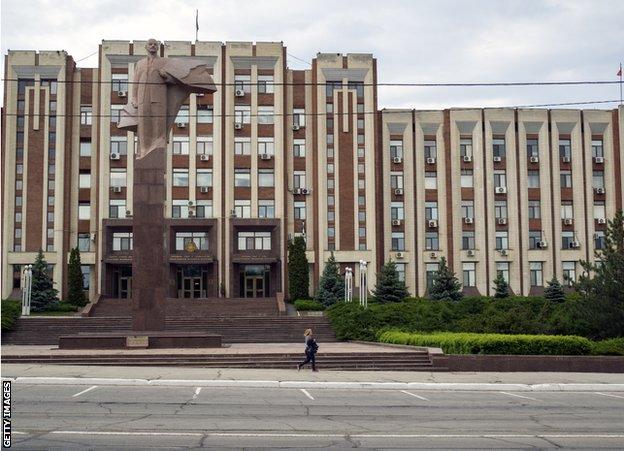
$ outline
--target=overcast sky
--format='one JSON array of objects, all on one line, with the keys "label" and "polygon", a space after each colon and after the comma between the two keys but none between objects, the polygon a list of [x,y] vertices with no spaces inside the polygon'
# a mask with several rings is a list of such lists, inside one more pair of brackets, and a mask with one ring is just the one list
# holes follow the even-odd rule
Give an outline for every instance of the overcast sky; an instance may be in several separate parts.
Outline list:
[{"label": "overcast sky", "polygon": [[[152,36],[162,40],[195,40],[195,9],[199,8],[199,40],[224,41],[283,41],[288,48],[290,69],[304,69],[310,67],[296,58],[308,61],[319,52],[372,52],[378,61],[379,82],[446,82],[615,80],[620,61],[624,60],[624,1],[522,0],[425,1],[361,0],[354,1],[202,0],[100,0],[1,0],[1,44],[3,55],[10,49],[65,50],[76,59],[80,67],[95,67],[98,45],[102,39],[145,39]],[[503,106],[620,99],[618,85],[579,87],[441,88],[380,87],[379,108],[405,108],[432,109],[473,106]],[[612,108],[614,103],[597,107]]]}]

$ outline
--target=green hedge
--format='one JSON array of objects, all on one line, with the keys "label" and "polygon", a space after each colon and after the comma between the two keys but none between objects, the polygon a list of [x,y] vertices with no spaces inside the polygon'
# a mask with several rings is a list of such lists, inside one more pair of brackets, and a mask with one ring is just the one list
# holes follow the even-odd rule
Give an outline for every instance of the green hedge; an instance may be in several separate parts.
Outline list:
[{"label": "green hedge", "polygon": [[619,355],[624,356],[624,337],[620,338],[617,338],[595,342],[593,343],[592,354],[597,355]]},{"label": "green hedge", "polygon": [[295,307],[299,311],[322,311],[326,309],[321,303],[314,300],[306,299],[299,299],[294,302]]},{"label": "green hedge", "polygon": [[575,336],[533,335],[516,335],[461,333],[442,332],[430,333],[403,332],[390,330],[380,333],[379,342],[441,348],[447,354],[485,354],[508,355],[585,355],[592,353],[592,342],[586,338]]},{"label": "green hedge", "polygon": [[10,299],[2,300],[1,307],[1,329],[3,332],[12,330],[16,320],[20,317],[21,313],[21,301],[17,300]]}]

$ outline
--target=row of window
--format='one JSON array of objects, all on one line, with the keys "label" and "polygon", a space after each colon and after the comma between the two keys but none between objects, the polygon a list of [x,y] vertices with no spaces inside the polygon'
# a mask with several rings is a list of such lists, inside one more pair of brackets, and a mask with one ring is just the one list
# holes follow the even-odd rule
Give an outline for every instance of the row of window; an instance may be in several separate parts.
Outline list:
[{"label": "row of window", "polygon": [[[237,250],[271,250],[271,232],[266,232],[253,231],[249,232],[238,232],[237,237]],[[209,248],[208,236],[207,232],[175,232],[175,250],[180,251],[187,250],[190,242],[194,243],[196,250],[207,251]],[[133,249],[133,232],[113,232],[112,251],[128,251]],[[80,250],[88,250],[90,241],[88,234],[81,234],[79,237],[79,246]]]}]

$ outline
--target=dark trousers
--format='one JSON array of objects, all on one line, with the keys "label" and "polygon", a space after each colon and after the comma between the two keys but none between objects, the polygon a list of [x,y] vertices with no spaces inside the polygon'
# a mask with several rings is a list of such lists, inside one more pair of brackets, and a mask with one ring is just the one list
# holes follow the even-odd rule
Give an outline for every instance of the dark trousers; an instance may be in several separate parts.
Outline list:
[{"label": "dark trousers", "polygon": [[311,362],[312,368],[314,370],[316,370],[315,361],[315,352],[306,350],[305,355],[306,353],[306,360],[299,364],[299,367],[302,367],[307,364]]}]

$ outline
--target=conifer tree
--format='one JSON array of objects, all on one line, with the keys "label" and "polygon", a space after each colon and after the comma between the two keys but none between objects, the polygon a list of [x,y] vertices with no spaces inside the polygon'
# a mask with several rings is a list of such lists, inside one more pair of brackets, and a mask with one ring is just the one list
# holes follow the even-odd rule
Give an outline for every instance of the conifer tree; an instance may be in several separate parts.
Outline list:
[{"label": "conifer tree", "polygon": [[31,304],[32,311],[39,312],[51,309],[58,301],[58,291],[53,286],[53,282],[47,271],[47,263],[44,258],[42,250],[40,248],[35,262],[32,268]]},{"label": "conifer tree", "polygon": [[495,291],[494,297],[500,299],[509,297],[509,285],[505,280],[501,272],[499,272],[496,278],[493,282]]},{"label": "conifer tree", "polygon": [[565,293],[563,287],[556,277],[552,276],[554,277],[548,282],[547,281],[547,286],[544,290],[544,297],[549,301],[559,303],[565,301]]},{"label": "conifer tree", "polygon": [[377,281],[373,295],[381,303],[399,302],[409,296],[405,283],[399,279],[399,275],[397,271],[396,264],[391,260],[381,267],[381,271],[377,274]]},{"label": "conifer tree", "polygon": [[288,269],[289,291],[289,298],[293,300],[309,298],[309,266],[306,254],[306,244],[303,236],[298,236],[289,242],[288,251]]},{"label": "conifer tree", "polygon": [[67,300],[69,303],[78,307],[83,307],[88,303],[83,288],[83,275],[81,269],[81,261],[79,248],[77,247],[71,249],[69,258],[68,271],[68,291]]},{"label": "conifer tree", "polygon": [[454,272],[447,266],[446,259],[442,256],[439,268],[434,277],[432,286],[428,293],[431,300],[446,300],[459,301],[463,296],[461,284],[455,276]]},{"label": "conifer tree", "polygon": [[332,253],[326,264],[319,282],[319,287],[315,299],[319,302],[328,307],[341,300],[344,298],[344,281],[339,272],[339,268]]}]

